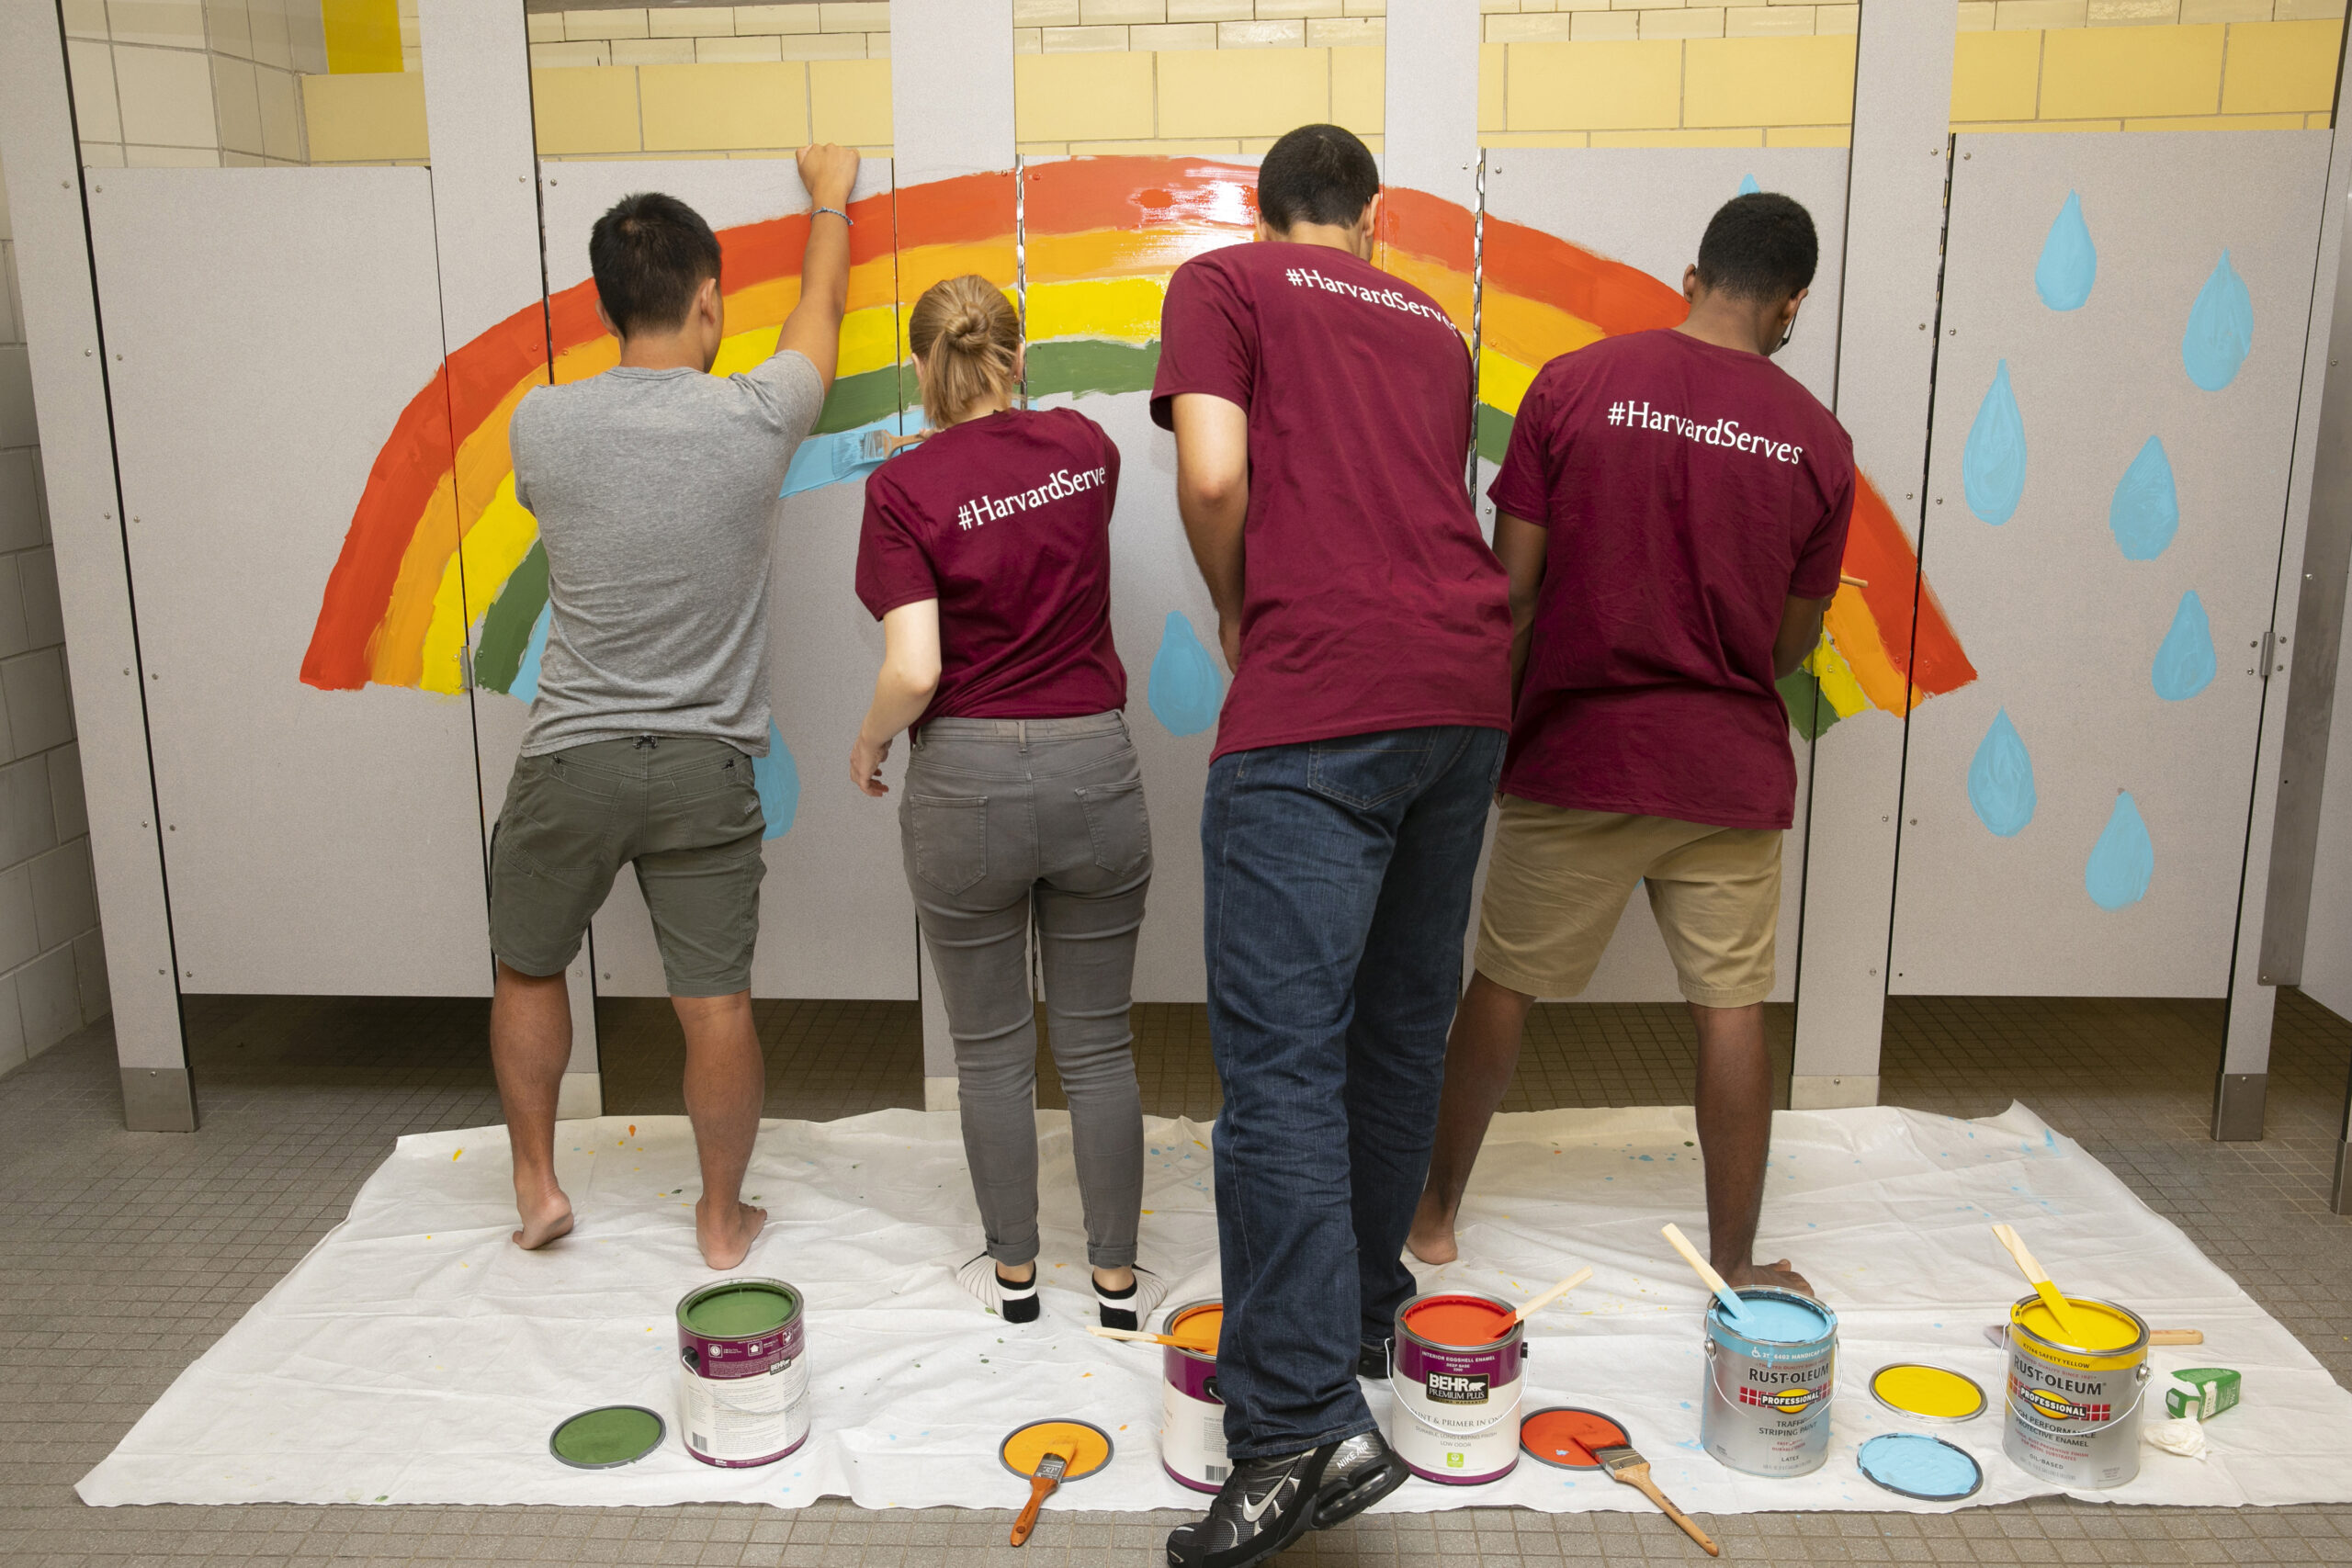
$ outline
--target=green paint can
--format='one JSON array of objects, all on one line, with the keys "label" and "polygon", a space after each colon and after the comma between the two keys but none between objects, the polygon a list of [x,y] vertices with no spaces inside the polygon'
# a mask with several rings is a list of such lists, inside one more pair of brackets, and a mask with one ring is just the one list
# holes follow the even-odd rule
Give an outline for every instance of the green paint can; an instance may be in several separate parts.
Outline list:
[{"label": "green paint can", "polygon": [[682,1433],[690,1454],[703,1462],[725,1468],[748,1468],[773,1462],[796,1450],[807,1438],[810,1416],[803,1298],[784,1280],[740,1277],[700,1288],[682,1297],[677,1309]]}]

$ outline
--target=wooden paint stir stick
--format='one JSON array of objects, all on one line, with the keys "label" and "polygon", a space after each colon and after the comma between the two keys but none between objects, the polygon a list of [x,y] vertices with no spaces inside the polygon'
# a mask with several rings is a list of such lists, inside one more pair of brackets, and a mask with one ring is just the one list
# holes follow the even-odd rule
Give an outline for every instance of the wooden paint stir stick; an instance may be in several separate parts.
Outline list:
[{"label": "wooden paint stir stick", "polygon": [[1216,1348],[1216,1340],[1204,1337],[1189,1337],[1143,1331],[1114,1328],[1095,1325],[1087,1325],[1087,1331],[1098,1337],[1123,1341],[1151,1343],[1213,1354]]},{"label": "wooden paint stir stick", "polygon": [[1515,1321],[1523,1323],[1538,1312],[1548,1306],[1590,1278],[1593,1270],[1588,1267],[1563,1280],[1521,1305],[1514,1314]]},{"label": "wooden paint stir stick", "polygon": [[1727,1320],[1736,1327],[1746,1328],[1751,1321],[1746,1303],[1688,1240],[1676,1224],[1669,1223],[1662,1227],[1662,1234],[1699,1276],[1724,1308]]},{"label": "wooden paint stir stick", "polygon": [[2071,1335],[2077,1332],[2070,1314],[2069,1304],[2050,1277],[2026,1247],[2013,1227],[2005,1224],[1995,1224],[1992,1228],[1996,1238],[2009,1254],[2027,1280],[2033,1287],[2061,1330]]}]

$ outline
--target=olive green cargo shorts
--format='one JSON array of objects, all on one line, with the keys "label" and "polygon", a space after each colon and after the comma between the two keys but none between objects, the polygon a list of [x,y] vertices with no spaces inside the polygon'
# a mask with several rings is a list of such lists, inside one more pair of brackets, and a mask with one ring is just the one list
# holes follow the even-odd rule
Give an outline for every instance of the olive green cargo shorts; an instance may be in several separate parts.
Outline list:
[{"label": "olive green cargo shorts", "polygon": [[588,744],[518,761],[493,833],[491,860],[491,938],[496,957],[523,974],[542,976],[560,974],[580,951],[584,933],[624,863],[633,864],[653,926],[672,996],[720,997],[747,989],[757,931],[764,820],[747,754],[707,737],[646,737]]}]

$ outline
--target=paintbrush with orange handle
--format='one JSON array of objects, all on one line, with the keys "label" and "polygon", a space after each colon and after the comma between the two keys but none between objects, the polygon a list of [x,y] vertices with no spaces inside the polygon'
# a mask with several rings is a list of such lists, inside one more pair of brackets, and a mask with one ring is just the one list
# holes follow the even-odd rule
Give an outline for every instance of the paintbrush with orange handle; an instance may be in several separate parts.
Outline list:
[{"label": "paintbrush with orange handle", "polygon": [[1035,1528],[1043,1500],[1058,1485],[1077,1450],[1076,1439],[1068,1439],[1048,1447],[1039,1460],[1033,1476],[1030,1496],[1012,1528],[1010,1542],[1014,1548],[1023,1545]]},{"label": "paintbrush with orange handle", "polygon": [[1648,1461],[1631,1446],[1602,1446],[1589,1450],[1612,1480],[1641,1491],[1712,1557],[1720,1555],[1720,1550],[1704,1530],[1669,1501],[1652,1481]]}]

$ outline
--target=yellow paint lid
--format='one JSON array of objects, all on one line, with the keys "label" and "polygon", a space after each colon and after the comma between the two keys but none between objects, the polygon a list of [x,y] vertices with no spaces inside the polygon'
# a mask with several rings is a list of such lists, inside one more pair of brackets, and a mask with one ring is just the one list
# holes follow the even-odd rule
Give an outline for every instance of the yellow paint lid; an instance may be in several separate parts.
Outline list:
[{"label": "yellow paint lid", "polygon": [[2139,1319],[2125,1309],[2102,1302],[2067,1296],[2067,1320],[2063,1325],[2038,1295],[2022,1299],[2012,1307],[2011,1324],[2054,1347],[2090,1352],[2120,1351],[2140,1341],[2146,1330]]},{"label": "yellow paint lid", "polygon": [[1946,1369],[1917,1363],[1896,1363],[1881,1368],[1871,1379],[1870,1391],[1880,1404],[1898,1413],[1930,1420],[1954,1422],[1969,1420],[1983,1413],[1988,1401],[1981,1386],[1964,1375]]}]

